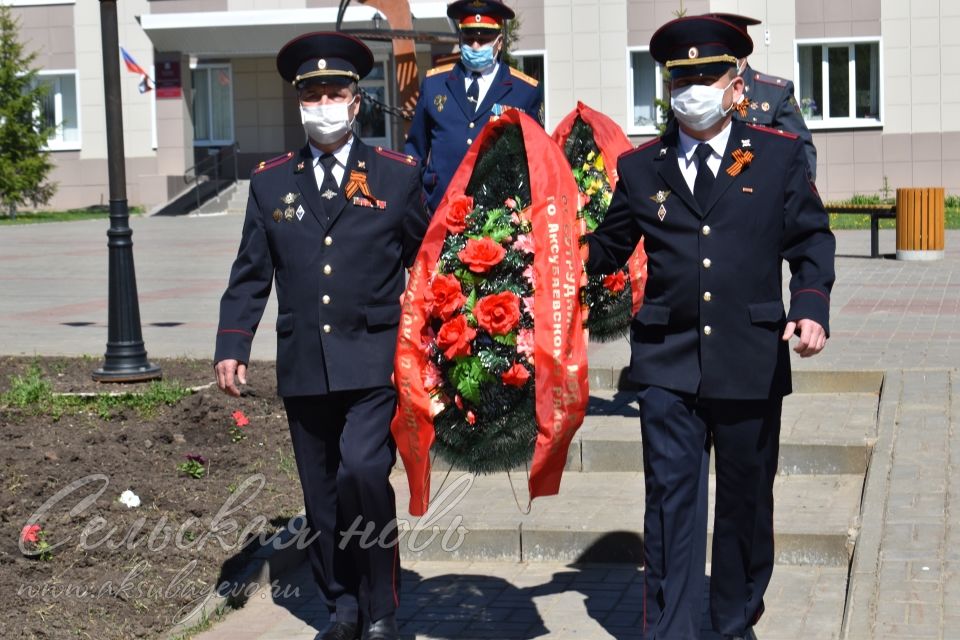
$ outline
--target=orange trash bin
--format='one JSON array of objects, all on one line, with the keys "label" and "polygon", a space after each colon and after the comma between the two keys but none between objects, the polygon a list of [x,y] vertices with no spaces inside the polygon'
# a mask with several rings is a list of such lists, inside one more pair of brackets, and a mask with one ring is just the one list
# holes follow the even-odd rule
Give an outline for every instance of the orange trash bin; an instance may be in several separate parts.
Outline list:
[{"label": "orange trash bin", "polygon": [[918,261],[940,260],[944,257],[945,188],[898,188],[896,194],[896,256],[897,260]]}]

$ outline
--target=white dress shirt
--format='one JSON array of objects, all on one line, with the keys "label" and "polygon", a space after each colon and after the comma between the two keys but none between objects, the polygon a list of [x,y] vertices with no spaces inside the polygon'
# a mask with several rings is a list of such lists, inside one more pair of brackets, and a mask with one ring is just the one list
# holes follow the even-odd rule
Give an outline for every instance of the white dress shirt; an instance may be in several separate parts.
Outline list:
[{"label": "white dress shirt", "polygon": [[[499,67],[498,61],[481,73],[478,79],[479,88],[478,103],[476,110],[483,101],[493,82]],[[468,90],[473,80],[472,73],[468,68],[465,78],[465,90]]]},{"label": "white dress shirt", "polygon": [[713,151],[706,164],[715,177],[720,168],[727,145],[732,127],[728,124],[723,130],[710,140],[698,140],[685,133],[682,129],[679,129],[679,139],[678,160],[679,167],[690,190],[693,194],[697,172],[699,168],[695,152],[697,146],[702,143],[708,143]]},{"label": "white dress shirt", "polygon": [[[336,161],[332,169],[333,176],[338,185],[342,185],[344,175],[347,163],[354,138],[354,135],[350,135],[346,142],[332,154]],[[322,186],[325,172],[323,165],[319,161],[320,156],[326,153],[316,148],[311,142],[310,147],[313,158],[313,165],[315,177],[318,189]]]}]

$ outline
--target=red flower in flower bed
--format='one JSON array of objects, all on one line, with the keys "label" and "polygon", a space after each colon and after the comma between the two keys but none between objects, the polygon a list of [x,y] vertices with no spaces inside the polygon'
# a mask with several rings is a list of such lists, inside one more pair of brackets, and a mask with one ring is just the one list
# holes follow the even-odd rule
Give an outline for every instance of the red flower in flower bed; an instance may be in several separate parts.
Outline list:
[{"label": "red flower in flower bed", "polygon": [[626,280],[624,272],[622,270],[612,274],[608,275],[603,278],[602,283],[605,288],[614,294],[622,292],[625,288]]},{"label": "red flower in flower bed", "polygon": [[22,527],[20,539],[23,543],[39,543],[39,535],[41,531],[41,526],[38,524],[33,524]]},{"label": "red flower in flower bed", "polygon": [[518,363],[515,363],[506,371],[502,374],[501,379],[505,385],[517,387],[522,387],[530,377],[529,371],[522,365]]},{"label": "red flower in flower bed", "polygon": [[466,218],[472,211],[474,207],[473,198],[465,195],[461,195],[453,199],[446,213],[446,222],[451,233],[464,233],[466,226]]},{"label": "red flower in flower bed", "polygon": [[446,320],[453,316],[462,306],[466,299],[463,294],[460,282],[454,275],[437,274],[431,286],[428,296],[430,300],[432,315]]},{"label": "red flower in flower bed", "polygon": [[488,237],[484,237],[480,240],[468,239],[465,248],[458,253],[458,257],[465,263],[470,271],[479,274],[485,274],[502,261],[506,254],[506,250],[498,243]]},{"label": "red flower in flower bed", "polygon": [[511,291],[505,291],[497,294],[486,296],[478,300],[473,310],[478,326],[492,335],[508,335],[517,325],[520,318],[520,298]]},{"label": "red flower in flower bed", "polygon": [[233,412],[232,416],[234,419],[237,427],[243,427],[249,425],[249,420],[242,411],[238,410]]},{"label": "red flower in flower bed", "polygon": [[465,316],[459,315],[441,326],[436,339],[437,345],[449,360],[461,356],[471,355],[471,343],[476,336],[476,330],[470,327]]}]

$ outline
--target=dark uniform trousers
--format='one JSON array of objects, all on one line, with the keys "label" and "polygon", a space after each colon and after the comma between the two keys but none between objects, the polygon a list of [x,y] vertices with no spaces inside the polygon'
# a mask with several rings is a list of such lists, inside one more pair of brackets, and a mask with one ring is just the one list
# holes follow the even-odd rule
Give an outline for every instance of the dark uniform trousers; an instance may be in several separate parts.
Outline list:
[{"label": "dark uniform trousers", "polygon": [[[772,481],[776,472],[782,398],[791,392],[789,345],[780,339],[787,321],[814,319],[829,333],[829,297],[834,278],[834,242],[823,205],[807,173],[803,145],[797,137],[734,121],[711,193],[702,205],[695,199],[680,170],[677,158],[678,136],[675,126],[662,137],[619,157],[619,181],[604,222],[585,240],[589,244],[588,273],[609,273],[624,264],[642,235],[648,256],[649,275],[643,304],[631,323],[631,379],[642,386],[640,400],[646,488],[645,535],[645,637],[649,639],[693,639],[699,637],[706,549],[706,472],[711,444],[715,448],[717,477],[710,606],[714,629],[727,635],[740,635],[758,620],[773,567]],[[782,300],[782,262],[786,260],[791,270],[789,311]]]},{"label": "dark uniform trousers", "polygon": [[[774,554],[772,489],[777,467],[782,400],[707,400],[650,385],[639,392],[646,496],[644,527],[645,568],[644,627],[647,638],[698,638],[701,620],[707,503],[705,443],[712,441],[716,460],[716,498],[712,562],[710,598],[711,618],[715,631],[735,636],[758,620],[763,611],[763,596],[772,575]],[[671,559],[669,577],[666,570],[667,559]]]},{"label": "dark uniform trousers", "polygon": [[389,475],[395,461],[395,446],[388,428],[396,406],[396,392],[391,386],[370,389],[336,392],[323,395],[284,398],[304,498],[309,531],[318,538],[307,547],[312,570],[325,598],[340,620],[354,620],[362,610],[374,621],[394,612],[399,603],[400,582],[394,493],[389,482]]},{"label": "dark uniform trousers", "polygon": [[397,609],[399,583],[394,496],[388,477],[396,455],[389,429],[396,400],[391,378],[405,268],[412,264],[429,220],[422,204],[419,165],[413,158],[367,145],[355,137],[338,190],[318,188],[310,147],[265,162],[253,172],[241,243],[221,305],[215,360],[233,359],[249,363],[250,347],[275,280],[277,293],[277,382],[279,395],[284,399],[312,537],[320,534],[308,548],[312,569],[327,603],[340,620],[377,620]]},{"label": "dark uniform trousers", "polygon": [[417,158],[422,164],[422,176],[425,201],[430,211],[436,211],[453,176],[471,145],[487,122],[509,108],[519,109],[543,123],[543,92],[536,80],[501,62],[490,87],[477,109],[467,98],[465,78],[469,75],[461,63],[443,65],[429,70],[421,85],[420,94],[405,145],[405,152]]}]

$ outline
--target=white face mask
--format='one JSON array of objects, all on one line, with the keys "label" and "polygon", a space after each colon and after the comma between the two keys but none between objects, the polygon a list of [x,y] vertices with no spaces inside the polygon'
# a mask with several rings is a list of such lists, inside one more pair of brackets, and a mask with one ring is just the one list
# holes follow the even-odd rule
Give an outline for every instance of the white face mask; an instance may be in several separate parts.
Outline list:
[{"label": "white face mask", "polygon": [[311,106],[300,106],[302,123],[307,136],[311,139],[321,144],[331,144],[344,136],[351,130],[354,120],[351,107],[354,103],[354,99],[348,102],[333,103]]},{"label": "white face mask", "polygon": [[723,88],[694,84],[673,92],[671,98],[671,106],[679,122],[694,131],[703,131],[711,127],[725,117],[733,107],[724,110],[722,104],[725,91],[732,85],[733,81]]}]

